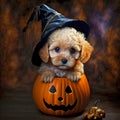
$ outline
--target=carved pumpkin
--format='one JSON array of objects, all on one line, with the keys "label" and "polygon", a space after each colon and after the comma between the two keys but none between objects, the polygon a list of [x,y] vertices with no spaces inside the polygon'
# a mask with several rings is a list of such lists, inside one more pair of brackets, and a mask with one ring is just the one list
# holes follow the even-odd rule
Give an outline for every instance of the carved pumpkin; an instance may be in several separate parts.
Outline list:
[{"label": "carved pumpkin", "polygon": [[33,89],[33,98],[38,108],[39,109],[44,113],[61,116],[66,115],[74,115],[79,113],[85,108],[87,104],[89,99],[90,93],[89,85],[87,79],[85,75],[82,75],[82,78],[77,82],[71,82],[69,79],[65,78],[54,78],[53,82],[47,83],[42,82],[41,78],[38,74],[38,76],[34,84]]}]

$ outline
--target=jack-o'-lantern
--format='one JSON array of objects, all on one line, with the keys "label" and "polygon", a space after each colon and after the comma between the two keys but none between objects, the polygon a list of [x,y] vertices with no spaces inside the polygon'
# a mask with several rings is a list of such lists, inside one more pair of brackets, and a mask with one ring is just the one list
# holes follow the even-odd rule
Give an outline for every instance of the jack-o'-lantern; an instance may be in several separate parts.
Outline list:
[{"label": "jack-o'-lantern", "polygon": [[69,79],[65,78],[54,78],[54,80],[52,82],[48,83],[46,83],[42,81],[40,76],[38,74],[38,76],[34,84],[33,89],[33,98],[38,108],[39,109],[44,113],[61,116],[66,115],[74,115],[80,113],[86,106],[88,102],[90,94],[90,90],[89,85],[87,79],[85,75],[82,75],[81,79],[77,82],[71,82]]}]

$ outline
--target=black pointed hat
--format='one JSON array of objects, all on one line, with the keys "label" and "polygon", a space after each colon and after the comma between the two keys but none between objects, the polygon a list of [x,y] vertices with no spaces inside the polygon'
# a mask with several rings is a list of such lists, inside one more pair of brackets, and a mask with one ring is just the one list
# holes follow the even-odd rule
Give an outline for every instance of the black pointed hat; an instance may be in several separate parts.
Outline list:
[{"label": "black pointed hat", "polygon": [[40,13],[38,17],[40,20],[41,18],[42,24],[42,33],[40,41],[36,46],[33,53],[32,58],[32,63],[37,66],[40,66],[42,60],[41,60],[39,55],[39,51],[44,45],[47,41],[49,36],[50,36],[51,33],[60,28],[69,27],[75,28],[76,30],[81,32],[84,33],[85,37],[87,38],[89,34],[90,30],[90,29],[87,23],[83,21],[74,19],[70,19],[65,17],[61,14],[44,4],[41,5],[36,7],[39,8],[39,13]]}]

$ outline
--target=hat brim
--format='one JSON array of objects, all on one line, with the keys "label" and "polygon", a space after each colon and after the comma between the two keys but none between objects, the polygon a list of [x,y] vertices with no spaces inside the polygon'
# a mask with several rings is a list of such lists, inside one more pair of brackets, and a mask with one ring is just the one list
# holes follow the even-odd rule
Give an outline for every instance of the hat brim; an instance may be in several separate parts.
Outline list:
[{"label": "hat brim", "polygon": [[69,21],[64,24],[63,23],[63,27],[70,27],[74,28],[78,31],[84,34],[85,38],[87,38],[89,34],[90,30],[90,29],[89,25],[85,22],[80,20],[71,20],[73,21]]}]

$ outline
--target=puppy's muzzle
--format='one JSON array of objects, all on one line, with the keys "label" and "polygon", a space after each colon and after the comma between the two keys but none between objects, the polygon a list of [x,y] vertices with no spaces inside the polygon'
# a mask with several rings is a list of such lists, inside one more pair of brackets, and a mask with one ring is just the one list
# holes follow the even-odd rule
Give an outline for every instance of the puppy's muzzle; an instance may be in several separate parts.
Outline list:
[{"label": "puppy's muzzle", "polygon": [[65,64],[69,61],[65,58],[64,58],[60,60],[62,61],[61,62],[64,64]]}]

